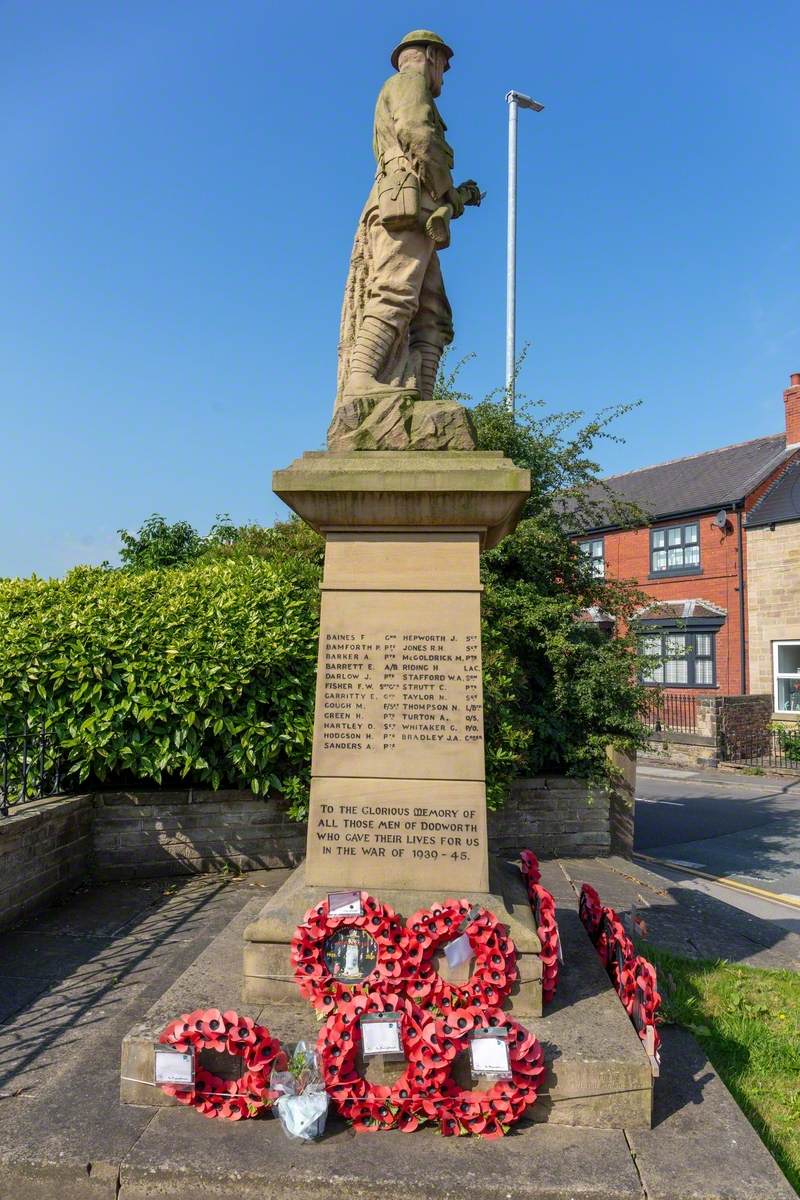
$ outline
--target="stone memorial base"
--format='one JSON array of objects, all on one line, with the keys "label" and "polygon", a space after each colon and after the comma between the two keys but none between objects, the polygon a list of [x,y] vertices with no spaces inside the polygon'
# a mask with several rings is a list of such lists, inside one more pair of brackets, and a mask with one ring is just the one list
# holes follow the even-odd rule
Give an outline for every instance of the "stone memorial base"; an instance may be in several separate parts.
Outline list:
[{"label": "stone memorial base", "polygon": [[[438,901],[465,898],[491,911],[507,926],[518,951],[520,976],[509,1006],[519,1015],[541,1015],[540,946],[521,878],[495,862],[490,877],[486,815],[479,556],[514,529],[530,491],[530,475],[495,451],[357,451],[310,452],[273,477],[273,490],[307,523],[325,536],[325,546],[306,860],[245,932],[244,996],[248,1003],[291,1003],[297,1000],[289,962],[290,941],[304,914],[330,891],[367,889],[405,918]],[[453,978],[442,957],[441,973],[457,982],[470,977],[469,963]]]},{"label": "stone memorial base", "polygon": [[530,489],[530,476],[497,452],[457,451],[308,453],[272,478],[274,491],[303,519],[325,537],[306,872],[307,883],[318,887],[419,890],[430,904],[430,880],[449,894],[489,893],[485,792],[479,556],[514,528]]},{"label": "stone memorial base", "polygon": [[[257,918],[244,931],[243,1002],[250,1005],[298,1004],[298,992],[289,959],[291,938],[306,912],[326,896],[325,888],[308,885],[302,864],[266,904]],[[519,978],[505,1007],[519,1018],[540,1016],[542,1012],[540,947],[523,881],[518,869],[493,858],[490,862],[490,891],[465,893],[470,902],[489,909],[508,929],[517,949]],[[380,886],[376,896],[407,920],[418,910],[454,897],[441,888],[432,871],[430,882],[425,888],[402,891]],[[464,982],[472,972],[472,963],[467,963],[451,970],[442,955],[437,967],[445,978],[454,982]]]},{"label": "stone memorial base", "polygon": [[[653,1082],[649,1062],[640,1041],[580,923],[574,897],[557,913],[565,958],[555,999],[542,1015],[521,1013],[518,1005],[525,989],[512,998],[511,1011],[541,1042],[547,1065],[546,1082],[529,1114],[532,1121],[606,1129],[646,1129],[650,1126]],[[177,1102],[153,1086],[153,1046],[169,1020],[200,1007],[231,1008],[267,1025],[290,1053],[297,1040],[315,1043],[320,1029],[311,1005],[301,997],[288,966],[288,943],[250,939],[276,932],[278,926],[288,931],[290,910],[309,899],[299,870],[260,912],[254,901],[212,942],[126,1034],[122,1044],[120,1098],[124,1104],[172,1107]],[[241,1074],[242,1064],[237,1058],[221,1064],[218,1056],[202,1051],[204,1064],[227,1079]],[[365,1073],[372,1083],[390,1082],[397,1071],[396,1064],[371,1061]],[[555,891],[561,870],[557,863],[544,863],[544,884]],[[516,916],[496,907],[497,916],[509,920],[512,936],[519,937]],[[244,931],[248,973],[240,990],[241,948]],[[263,965],[271,952],[280,956],[281,971]],[[430,903],[434,895],[408,895],[410,903]],[[400,894],[380,891],[381,900],[400,903]],[[520,958],[523,977],[539,963]],[[504,867],[502,887],[507,887],[516,869]],[[188,1123],[206,1124],[189,1112]]]}]

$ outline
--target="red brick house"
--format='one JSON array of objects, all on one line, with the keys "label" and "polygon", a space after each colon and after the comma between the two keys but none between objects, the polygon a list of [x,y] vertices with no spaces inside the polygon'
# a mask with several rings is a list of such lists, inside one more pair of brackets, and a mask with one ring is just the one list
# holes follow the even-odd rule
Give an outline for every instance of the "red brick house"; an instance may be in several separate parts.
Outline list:
[{"label": "red brick house", "polygon": [[[648,681],[695,695],[735,695],[748,692],[748,616],[746,515],[794,460],[800,459],[800,375],[794,375],[784,395],[785,427],[780,433],[609,477],[603,482],[618,498],[635,503],[651,519],[648,526],[630,530],[611,523],[586,530],[577,539],[598,574],[635,580],[654,600],[639,616],[647,650],[668,660],[654,669]],[[601,502],[603,493],[598,487],[589,498]]]}]

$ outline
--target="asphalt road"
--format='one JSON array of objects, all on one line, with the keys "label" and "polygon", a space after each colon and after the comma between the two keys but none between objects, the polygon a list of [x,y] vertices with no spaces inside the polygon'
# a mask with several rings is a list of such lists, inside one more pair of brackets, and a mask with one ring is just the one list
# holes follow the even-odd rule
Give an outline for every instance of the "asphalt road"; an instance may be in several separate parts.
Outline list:
[{"label": "asphalt road", "polygon": [[800,900],[800,784],[787,779],[732,776],[718,772],[693,772],[657,766],[640,765],[637,772],[637,791],[635,849],[639,852],[682,863],[690,872],[692,867]]}]

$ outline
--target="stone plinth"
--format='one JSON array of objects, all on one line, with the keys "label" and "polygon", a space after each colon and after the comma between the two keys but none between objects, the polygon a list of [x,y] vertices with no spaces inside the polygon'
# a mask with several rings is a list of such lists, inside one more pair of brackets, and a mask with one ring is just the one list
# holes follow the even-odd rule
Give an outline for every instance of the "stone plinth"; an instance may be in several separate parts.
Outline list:
[{"label": "stone plinth", "polygon": [[456,892],[488,892],[480,625],[479,555],[513,528],[529,491],[529,475],[495,452],[356,452],[309,454],[273,478],[274,491],[326,537],[306,875],[309,886],[419,889],[435,874],[437,887]]},{"label": "stone plinth", "polygon": [[530,477],[496,452],[312,452],[273,477],[274,491],[326,539],[306,861],[245,932],[243,998],[248,1002],[290,1003],[297,997],[289,962],[289,943],[298,924],[327,891],[367,888],[405,917],[440,900],[465,897],[490,910],[507,925],[518,950],[520,977],[510,1004],[517,1014],[541,1014],[540,946],[521,880],[489,865],[486,816],[481,653],[479,555],[513,530],[530,490]]},{"label": "stone plinth", "polygon": [[[327,888],[307,884],[303,867],[299,867],[265,905],[259,915],[244,931],[244,961],[242,1002],[251,1007],[269,1003],[273,1005],[297,1005],[299,993],[290,963],[290,942],[295,930],[309,909],[325,897]],[[466,894],[473,903],[489,909],[506,926],[517,949],[518,978],[506,1007],[518,1018],[537,1017],[542,1014],[540,943],[533,924],[529,902],[519,869],[492,857],[488,889],[465,889],[457,895]],[[393,908],[402,918],[407,919],[420,909],[453,897],[453,891],[442,887],[435,870],[429,868],[427,879],[413,890],[376,885],[374,890],[379,899]],[[436,967],[445,979],[461,983],[473,970],[474,962],[450,970],[443,958]]]},{"label": "stone plinth", "polygon": [[273,473],[273,490],[306,522],[323,534],[336,529],[471,529],[480,533],[481,549],[490,549],[515,528],[530,489],[530,472],[518,468],[498,451],[452,451],[407,451],[308,452],[288,468]]}]

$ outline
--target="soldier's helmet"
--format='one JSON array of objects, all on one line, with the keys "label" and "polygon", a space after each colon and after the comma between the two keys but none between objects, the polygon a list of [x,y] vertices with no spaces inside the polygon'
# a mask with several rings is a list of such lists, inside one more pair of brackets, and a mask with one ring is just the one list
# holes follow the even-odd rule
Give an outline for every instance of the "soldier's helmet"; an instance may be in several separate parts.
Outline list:
[{"label": "soldier's helmet", "polygon": [[450,65],[449,61],[454,52],[444,41],[440,36],[430,30],[418,29],[407,33],[392,52],[390,60],[393,67],[398,70],[399,55],[402,49],[412,46],[433,46],[438,47],[444,51],[447,59],[444,70],[449,70]]}]

